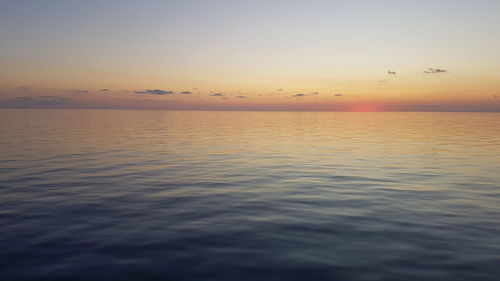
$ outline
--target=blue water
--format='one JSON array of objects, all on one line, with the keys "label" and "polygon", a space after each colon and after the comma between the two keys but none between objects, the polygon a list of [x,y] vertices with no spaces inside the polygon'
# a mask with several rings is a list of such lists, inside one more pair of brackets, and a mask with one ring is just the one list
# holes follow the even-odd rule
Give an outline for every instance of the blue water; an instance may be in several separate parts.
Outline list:
[{"label": "blue water", "polygon": [[122,110],[0,110],[0,280],[348,280],[500,280],[500,113],[344,113],[128,111]]}]

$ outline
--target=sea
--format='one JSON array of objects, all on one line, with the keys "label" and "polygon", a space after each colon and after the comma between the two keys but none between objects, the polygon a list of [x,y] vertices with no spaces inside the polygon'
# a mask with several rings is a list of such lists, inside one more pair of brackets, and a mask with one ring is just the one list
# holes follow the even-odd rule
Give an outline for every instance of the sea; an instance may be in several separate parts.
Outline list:
[{"label": "sea", "polygon": [[281,280],[285,281],[386,280],[472,280],[477,281],[500,280],[500,113],[360,112],[253,112],[125,110],[1,109],[0,114],[0,280],[93,280],[252,281]]}]

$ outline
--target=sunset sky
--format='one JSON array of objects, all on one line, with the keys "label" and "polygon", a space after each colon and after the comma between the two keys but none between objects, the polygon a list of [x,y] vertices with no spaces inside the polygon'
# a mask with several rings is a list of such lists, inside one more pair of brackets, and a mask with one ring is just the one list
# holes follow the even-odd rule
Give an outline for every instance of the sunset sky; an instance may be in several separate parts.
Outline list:
[{"label": "sunset sky", "polygon": [[264,0],[260,1],[214,0],[143,1],[65,0],[0,0],[0,107],[114,108],[224,110],[332,110],[365,111],[378,110],[401,111],[500,111],[500,1],[421,0],[417,1],[292,1]]}]

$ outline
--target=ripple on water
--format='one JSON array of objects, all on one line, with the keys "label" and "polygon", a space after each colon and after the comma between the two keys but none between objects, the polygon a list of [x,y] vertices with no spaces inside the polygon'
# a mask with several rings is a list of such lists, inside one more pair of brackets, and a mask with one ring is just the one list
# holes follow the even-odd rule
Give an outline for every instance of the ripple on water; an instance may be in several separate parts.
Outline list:
[{"label": "ripple on water", "polygon": [[500,114],[446,113],[296,113],[45,110],[0,110],[3,143],[0,149],[0,275],[5,280],[496,280],[500,274],[500,177]]}]

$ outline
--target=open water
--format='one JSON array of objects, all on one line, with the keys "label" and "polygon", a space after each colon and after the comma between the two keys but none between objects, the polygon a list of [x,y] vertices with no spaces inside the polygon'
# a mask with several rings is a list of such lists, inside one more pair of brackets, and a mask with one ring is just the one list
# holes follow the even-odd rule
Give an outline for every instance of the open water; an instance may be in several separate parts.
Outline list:
[{"label": "open water", "polygon": [[292,281],[345,280],[500,280],[500,113],[353,113],[315,112],[221,112],[90,110],[0,110],[0,280],[215,280],[219,281],[276,280]]}]

